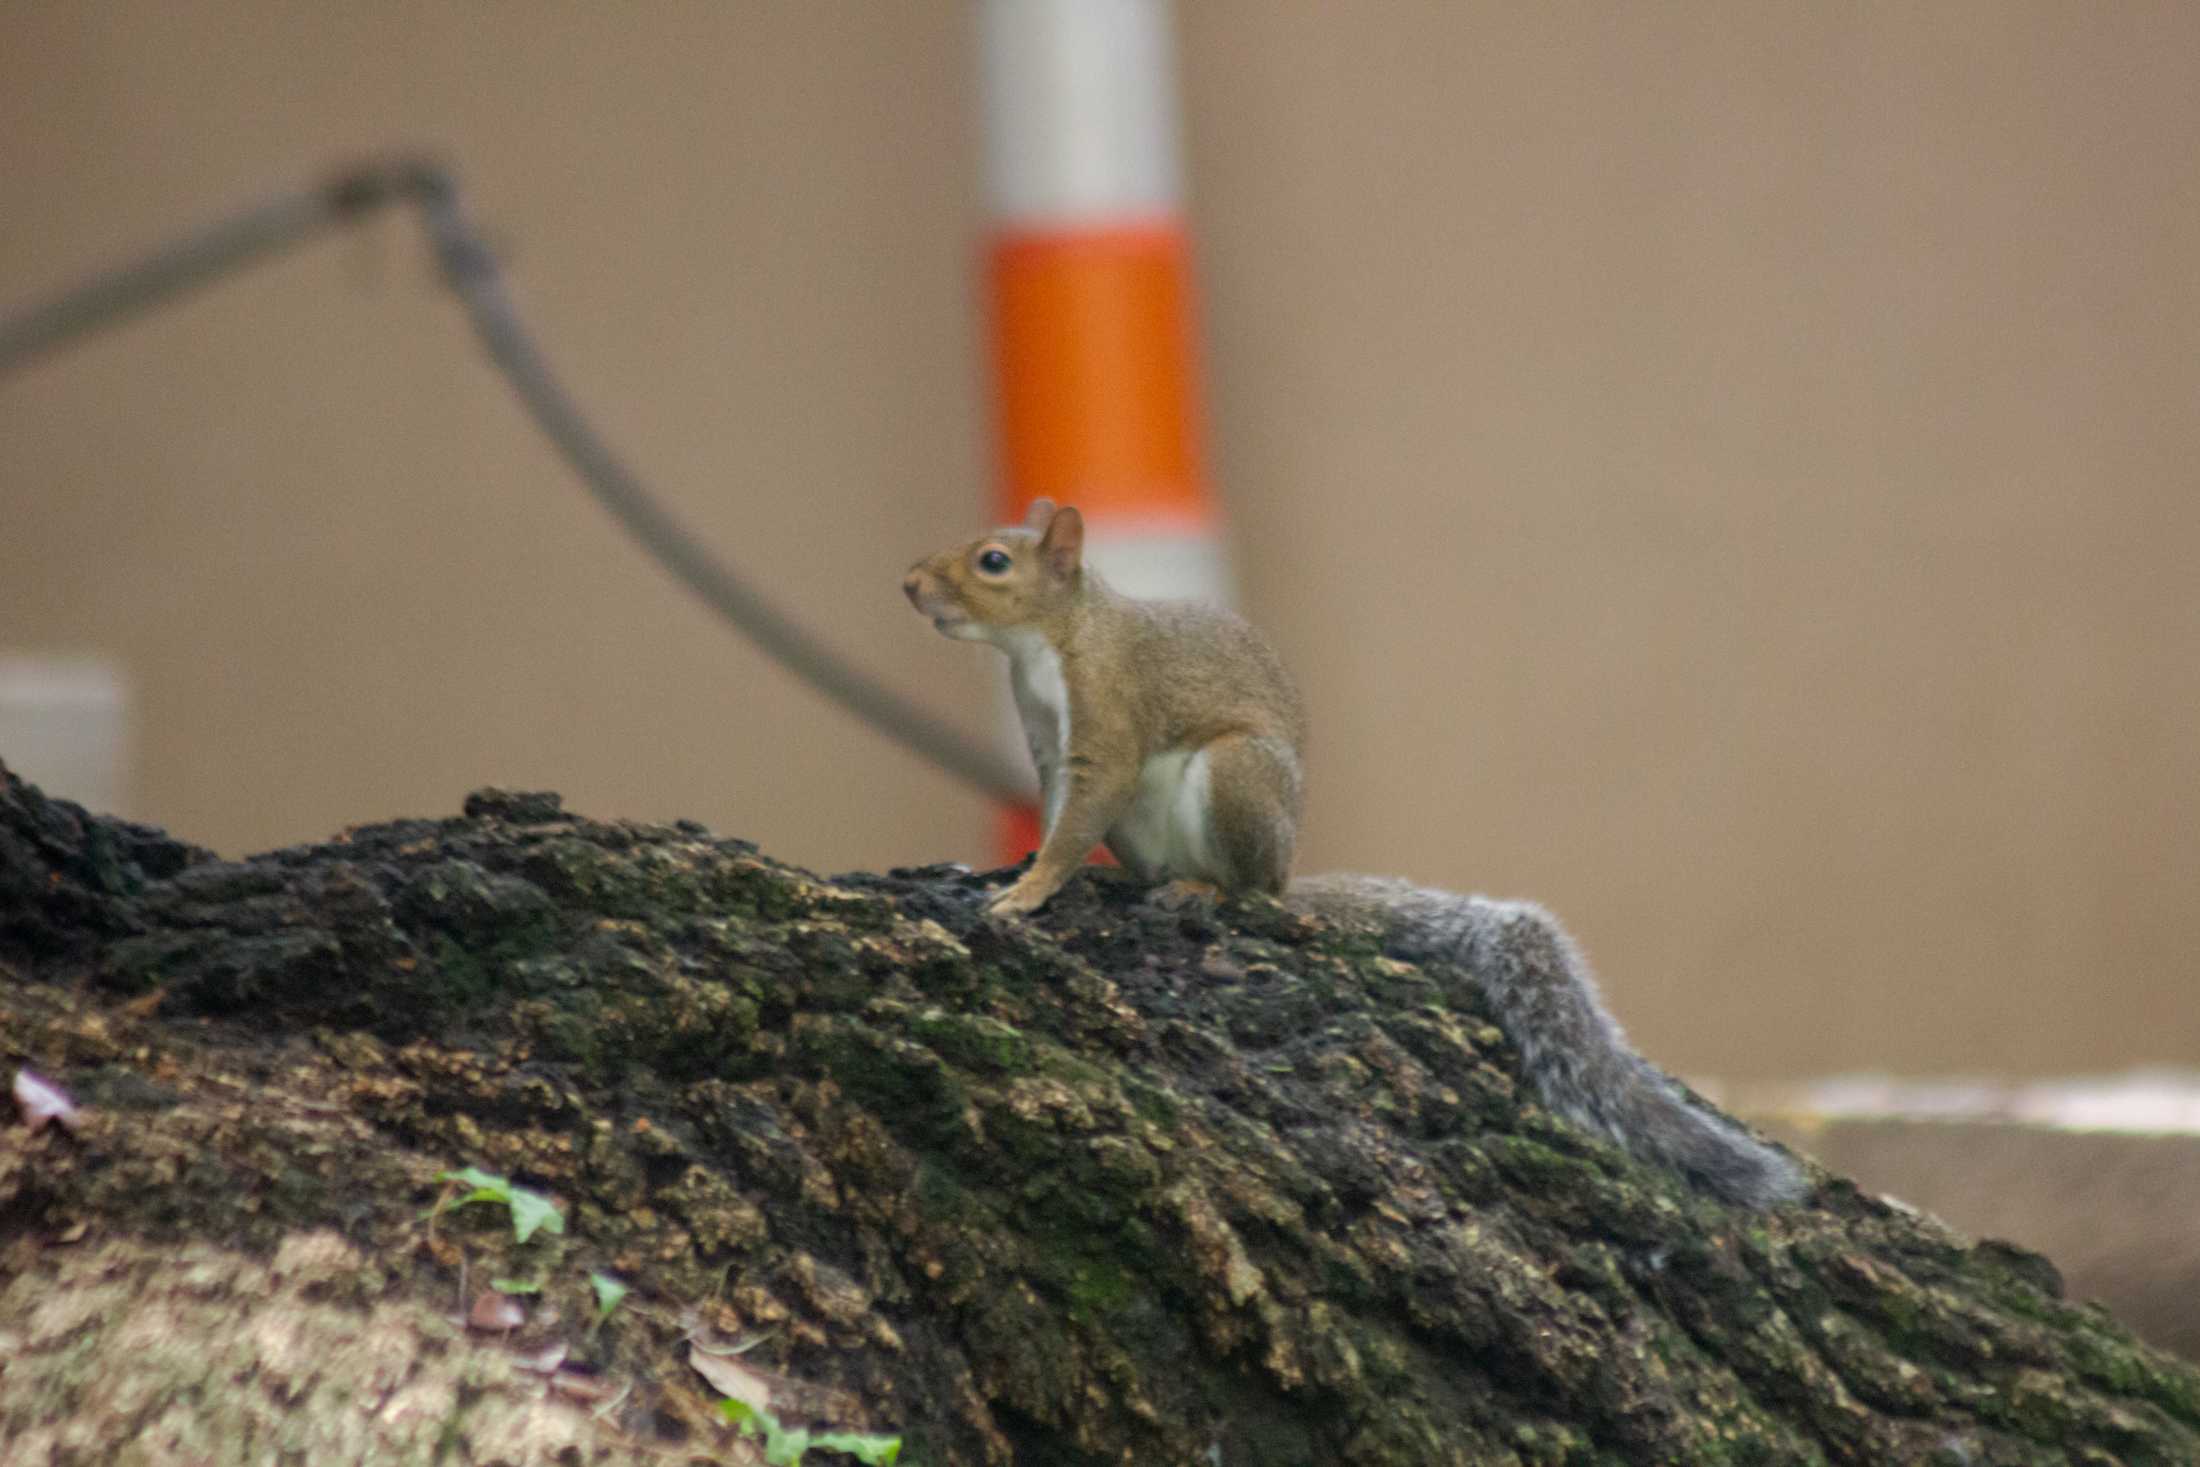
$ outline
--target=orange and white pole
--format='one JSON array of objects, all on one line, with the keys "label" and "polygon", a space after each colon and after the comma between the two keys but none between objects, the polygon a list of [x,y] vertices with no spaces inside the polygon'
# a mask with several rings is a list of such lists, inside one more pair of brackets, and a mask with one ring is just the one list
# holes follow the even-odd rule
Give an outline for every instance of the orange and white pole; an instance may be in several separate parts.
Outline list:
[{"label": "orange and white pole", "polygon": [[[1229,600],[1231,589],[1202,450],[1169,0],[979,0],[991,233],[986,266],[997,408],[999,523],[1016,524],[1039,496],[1077,505],[1087,519],[1087,561],[1128,594]],[[1039,841],[1037,815],[1027,809],[1003,816],[1000,855],[1017,860]]]}]

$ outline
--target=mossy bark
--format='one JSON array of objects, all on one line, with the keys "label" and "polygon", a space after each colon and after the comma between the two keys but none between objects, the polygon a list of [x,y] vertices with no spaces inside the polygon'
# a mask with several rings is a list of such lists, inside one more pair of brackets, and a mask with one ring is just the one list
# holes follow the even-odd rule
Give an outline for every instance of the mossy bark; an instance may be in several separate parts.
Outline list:
[{"label": "mossy bark", "polygon": [[[588,823],[544,796],[476,795],[462,817],[361,827],[325,843],[227,863],[150,830],[90,816],[8,778],[0,789],[0,1058],[63,1082],[85,1106],[78,1130],[0,1128],[0,1435],[9,1463],[738,1461],[749,1448],[720,1435],[682,1339],[737,1341],[786,1418],[906,1434],[906,1462],[1068,1464],[2177,1463],[2200,1460],[2200,1374],[2142,1345],[2095,1308],[2062,1302],[2052,1267],[2008,1245],[1972,1242],[1826,1176],[1807,1206],[1761,1215],[1725,1209],[1541,1112],[1463,972],[1391,962],[1370,941],[1256,902],[1171,914],[1105,874],[1083,876],[1030,923],[984,918],[979,881],[948,868],[821,880],[697,827]],[[498,1208],[428,1213],[447,1168],[497,1171],[560,1201],[566,1230],[518,1243]],[[454,1320],[489,1277],[540,1285],[510,1341]],[[579,1398],[529,1362],[557,1344],[595,1371]],[[631,1301],[594,1325],[591,1271],[628,1282]]]}]

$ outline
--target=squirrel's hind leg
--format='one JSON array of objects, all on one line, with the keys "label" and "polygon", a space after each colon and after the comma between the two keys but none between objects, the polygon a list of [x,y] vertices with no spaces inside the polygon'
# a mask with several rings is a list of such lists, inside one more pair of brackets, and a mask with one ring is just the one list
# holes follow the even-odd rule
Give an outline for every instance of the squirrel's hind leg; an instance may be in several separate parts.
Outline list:
[{"label": "squirrel's hind leg", "polygon": [[1199,756],[1205,767],[1206,849],[1215,870],[1200,873],[1227,891],[1281,893],[1288,877],[1302,800],[1300,770],[1296,752],[1283,740],[1241,733],[1222,737],[1205,744]]}]

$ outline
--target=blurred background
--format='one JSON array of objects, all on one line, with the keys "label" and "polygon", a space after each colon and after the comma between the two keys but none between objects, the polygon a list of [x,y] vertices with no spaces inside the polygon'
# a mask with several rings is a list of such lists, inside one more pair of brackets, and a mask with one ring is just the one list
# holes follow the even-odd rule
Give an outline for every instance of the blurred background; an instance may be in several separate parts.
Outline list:
[{"label": "blurred background", "polygon": [[[1363,868],[1545,902],[1581,936],[1643,1049],[1676,1069],[1748,1082],[1849,1070],[2030,1075],[2200,1060],[2200,166],[2200,8],[2185,3],[1575,7],[1197,0],[1174,18],[1208,478],[1220,494],[1239,599],[1301,678],[1316,728],[1301,869]],[[996,473],[981,249],[987,230],[978,30],[966,1],[318,6],[0,3],[0,313],[265,192],[394,146],[431,145],[463,175],[525,313],[604,432],[708,541],[887,681],[981,733],[994,726],[1000,659],[933,635],[898,593],[905,564],[989,521]],[[588,501],[479,353],[408,217],[396,212],[0,379],[0,657],[95,660],[129,708],[112,805],[234,855],[400,814],[448,813],[478,784],[554,788],[589,815],[697,819],[822,871],[992,855],[984,802],[795,684],[667,579]]]}]

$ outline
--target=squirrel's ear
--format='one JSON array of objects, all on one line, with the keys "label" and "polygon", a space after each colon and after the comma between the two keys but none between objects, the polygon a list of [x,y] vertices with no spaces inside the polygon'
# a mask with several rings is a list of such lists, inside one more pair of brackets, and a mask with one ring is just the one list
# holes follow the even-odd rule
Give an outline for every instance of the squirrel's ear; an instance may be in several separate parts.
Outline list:
[{"label": "squirrel's ear", "polygon": [[1034,500],[1028,508],[1023,527],[1037,533],[1044,533],[1056,512],[1055,502],[1048,498],[1042,497]]},{"label": "squirrel's ear", "polygon": [[1067,578],[1080,567],[1084,538],[1084,524],[1080,513],[1074,506],[1065,506],[1055,511],[1048,522],[1039,546],[1044,563],[1058,576]]}]

